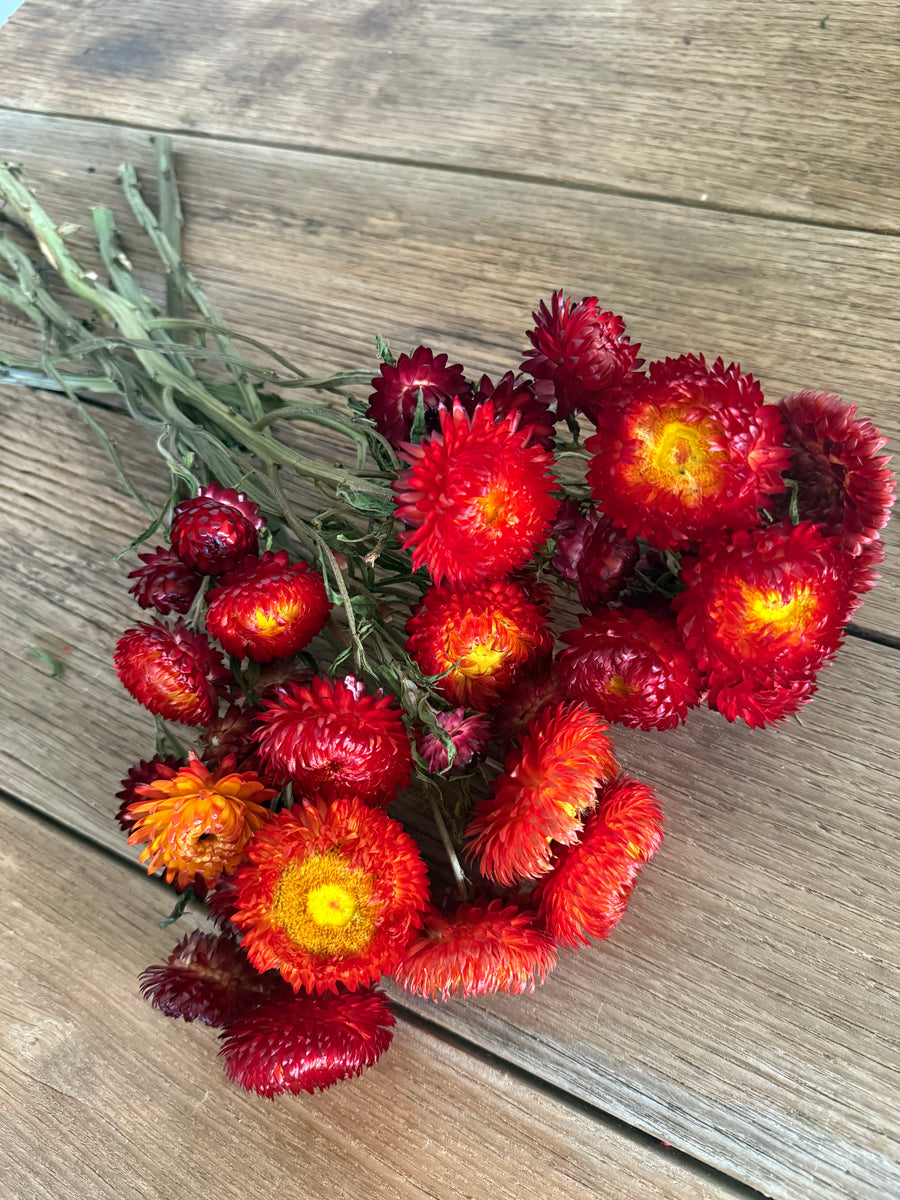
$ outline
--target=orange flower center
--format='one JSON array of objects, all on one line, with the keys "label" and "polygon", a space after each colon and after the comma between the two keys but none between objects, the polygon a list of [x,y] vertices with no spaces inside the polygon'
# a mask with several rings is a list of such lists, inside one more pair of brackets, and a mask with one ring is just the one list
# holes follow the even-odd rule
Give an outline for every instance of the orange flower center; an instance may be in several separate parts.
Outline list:
[{"label": "orange flower center", "polygon": [[351,866],[339,853],[330,853],[288,865],[282,873],[275,892],[272,911],[273,923],[284,932],[295,945],[317,955],[330,958],[348,958],[359,954],[369,946],[375,933],[378,906],[372,901],[373,881],[369,873]]},{"label": "orange flower center", "polygon": [[510,505],[510,497],[506,488],[495,487],[476,499],[475,504],[480,511],[485,524],[490,527],[494,527],[504,523],[508,520]]},{"label": "orange flower center", "polygon": [[634,686],[626,681],[622,675],[613,675],[606,685],[606,690],[613,695],[619,698],[624,698],[636,693],[638,689]]},{"label": "orange flower center", "polygon": [[754,587],[740,582],[739,590],[743,608],[742,618],[748,634],[752,636],[787,636],[791,642],[798,643],[804,639],[808,625],[815,616],[818,608],[815,594],[808,584],[800,585],[788,596],[777,590]]},{"label": "orange flower center", "polygon": [[694,423],[679,419],[680,409],[648,412],[645,419],[637,423],[634,434],[641,444],[636,455],[636,467],[642,479],[675,496],[688,507],[700,506],[705,496],[718,491],[723,463],[728,459],[726,452],[715,447],[723,435],[718,423],[707,417]]}]

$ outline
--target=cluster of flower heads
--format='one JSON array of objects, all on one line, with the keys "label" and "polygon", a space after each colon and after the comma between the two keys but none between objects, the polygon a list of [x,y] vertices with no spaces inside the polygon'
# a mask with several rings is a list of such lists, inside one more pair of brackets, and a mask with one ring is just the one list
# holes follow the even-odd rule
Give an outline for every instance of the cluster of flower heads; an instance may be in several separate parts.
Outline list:
[{"label": "cluster of flower heads", "polygon": [[[405,462],[392,482],[399,536],[421,596],[406,614],[406,652],[425,685],[411,703],[349,674],[338,678],[316,669],[309,647],[332,617],[323,575],[283,550],[260,552],[263,518],[247,496],[212,483],[174,508],[169,545],[143,555],[131,590],[141,607],[172,618],[137,624],[121,637],[114,657],[121,682],[154,715],[197,731],[194,750],[138,763],[123,782],[118,820],[150,870],[208,903],[219,931],[192,933],[142,978],[142,991],[162,1013],[219,1027],[228,1077],[263,1096],[320,1089],[374,1064],[391,1040],[394,1018],[378,983],[385,977],[418,996],[438,998],[531,990],[554,966],[559,950],[607,937],[621,918],[639,874],[661,843],[662,813],[651,788],[620,769],[607,729],[611,721],[646,730],[672,728],[700,703],[757,726],[796,712],[814,693],[816,673],[838,650],[846,623],[873,582],[894,489],[877,430],[834,396],[806,391],[768,405],[757,382],[738,367],[689,355],[644,367],[622,321],[589,297],[577,302],[557,294],[537,311],[520,374],[470,384],[459,366],[423,347],[381,365],[367,415]],[[451,902],[405,824],[387,813],[416,770],[447,781],[476,775],[481,784],[461,823],[462,895]],[[549,624],[554,582],[576,592],[585,614],[557,643]],[[558,477],[561,451],[585,460],[586,478],[566,485]],[[594,427],[582,444],[579,418]]]}]

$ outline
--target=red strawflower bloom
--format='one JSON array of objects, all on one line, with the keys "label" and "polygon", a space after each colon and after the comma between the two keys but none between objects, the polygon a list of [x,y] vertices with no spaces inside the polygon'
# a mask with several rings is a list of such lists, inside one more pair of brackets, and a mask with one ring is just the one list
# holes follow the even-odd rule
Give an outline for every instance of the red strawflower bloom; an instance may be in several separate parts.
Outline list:
[{"label": "red strawflower bloom", "polygon": [[129,806],[140,799],[137,789],[142,785],[154,782],[158,778],[173,778],[183,761],[175,756],[157,756],[149,760],[142,760],[130,768],[126,776],[121,782],[121,790],[115,794],[122,802],[115,818],[123,830],[129,831],[133,827],[136,817],[129,810]]},{"label": "red strawflower bloom", "polygon": [[524,879],[537,878],[551,869],[552,841],[568,844],[578,841],[584,814],[596,804],[598,787],[616,771],[616,764],[603,722],[585,704],[561,704],[547,707],[530,723],[518,747],[505,759],[505,773],[493,782],[490,796],[476,805],[466,831],[467,850],[478,859],[482,875],[505,885]]},{"label": "red strawflower bloom", "polygon": [[[455,752],[452,767],[453,772],[465,772],[482,760],[486,752],[490,734],[490,720],[481,714],[466,716],[464,708],[458,708],[452,711],[436,714],[436,721],[451,739]],[[433,733],[426,733],[418,740],[418,749],[430,772],[439,773],[448,767],[449,756],[444,744]]]},{"label": "red strawflower bloom", "polygon": [[152,713],[186,725],[206,725],[212,720],[218,709],[217,685],[231,679],[219,655],[204,636],[191,632],[179,618],[172,630],[156,619],[151,623],[141,623],[129,630],[119,639],[114,657],[117,673],[124,686],[137,701]]},{"label": "red strawflower bloom", "polygon": [[718,670],[711,673],[709,681],[708,702],[709,707],[720,712],[730,721],[742,720],[752,728],[764,727],[794,714],[807,704],[817,690],[815,672],[792,675],[788,672],[774,673],[768,682],[762,681],[757,673],[737,670]]},{"label": "red strawflower bloom", "polygon": [[139,786],[136,790],[141,798],[130,805],[130,814],[134,819],[129,844],[149,843],[140,855],[140,861],[148,863],[148,874],[165,867],[167,880],[181,890],[192,884],[200,893],[215,886],[221,875],[232,873],[243,860],[246,848],[252,836],[271,815],[262,805],[278,795],[275,790],[264,787],[253,772],[236,772],[234,758],[227,758],[219,769],[212,773],[191,750],[188,763],[170,776],[159,774],[153,783]]},{"label": "red strawflower bloom", "polygon": [[583,515],[577,502],[567,498],[562,504],[552,532],[556,547],[552,565],[562,578],[577,585],[580,603],[589,611],[616,598],[632,574],[639,557],[639,546],[592,505]]},{"label": "red strawflower bloom", "polygon": [[554,447],[555,423],[556,418],[550,407],[555,395],[552,383],[546,380],[532,380],[514,376],[512,372],[506,372],[495,385],[487,375],[482,376],[474,395],[474,404],[480,404],[490,400],[493,404],[495,420],[501,420],[515,411],[520,414],[520,428],[530,430],[532,442],[552,451]]},{"label": "red strawflower bloom", "polygon": [[895,480],[887,465],[890,459],[878,453],[888,441],[869,420],[856,417],[857,408],[828,393],[802,391],[781,400],[779,408],[787,427],[787,440],[792,452],[788,475],[799,483],[798,504],[800,519],[820,524],[823,533],[841,535],[843,548],[856,555],[862,546],[873,541],[887,522],[895,497]]},{"label": "red strawflower bloom", "polygon": [[409,780],[412,764],[409,738],[400,713],[391,696],[368,695],[360,683],[350,677],[345,681],[314,678],[307,687],[291,682],[276,689],[276,698],[263,705],[257,739],[264,763],[279,776],[289,777],[300,793],[327,801],[351,797],[368,804],[387,807]]},{"label": "red strawflower bloom", "polygon": [[324,627],[332,607],[327,595],[322,575],[304,562],[290,564],[287,552],[283,550],[276,553],[266,551],[260,559],[249,555],[236,570],[226,575],[208,595],[207,629],[229,654],[259,662],[268,662],[276,658],[289,658],[307,645]]},{"label": "red strawflower bloom", "polygon": [[641,363],[637,358],[640,344],[632,344],[624,334],[625,322],[621,317],[601,309],[596,297],[588,297],[576,302],[559,291],[553,294],[549,307],[542,300],[538,312],[533,313],[535,328],[527,333],[534,348],[526,353],[520,368],[538,380],[551,380],[555,388],[557,417],[561,420],[577,410],[593,417],[610,392],[625,381]]},{"label": "red strawflower bloom", "polygon": [[355,1077],[378,1060],[391,1043],[395,1019],[383,994],[374,989],[317,996],[299,995],[261,1005],[227,1026],[221,1036],[224,1043],[220,1052],[228,1078],[246,1089],[266,1098],[285,1093],[316,1092],[342,1080]]},{"label": "red strawflower bloom", "polygon": [[824,537],[815,526],[806,523],[793,527],[786,523],[763,529],[733,534],[730,543],[709,543],[700,547],[697,559],[682,564],[682,578],[687,588],[672,601],[686,646],[701,670],[756,677],[763,689],[810,675],[832,656],[841,643],[845,625],[854,606],[852,560],[840,550],[837,539]]},{"label": "red strawflower bloom", "polygon": [[654,613],[632,608],[619,608],[584,617],[577,628],[562,635],[569,648],[561,655],[558,668],[563,692],[571,698],[587,702],[606,720],[645,730],[672,728],[685,720],[688,709],[699,703],[702,682],[685,647],[673,616],[666,610]]},{"label": "red strawflower bloom", "polygon": [[272,995],[277,983],[285,986],[279,976],[263,977],[251,965],[233,936],[205,933],[198,930],[185,937],[175,948],[165,964],[150,966],[140,974],[141,995],[166,1016],[192,1021],[197,1020],[214,1027],[220,1027],[235,1019],[253,1005]]},{"label": "red strawflower bloom", "polygon": [[530,430],[517,428],[516,413],[495,423],[492,403],[488,400],[469,418],[458,402],[451,413],[440,411],[441,431],[420,446],[409,447],[402,453],[411,465],[394,483],[397,517],[414,528],[400,535],[404,548],[411,550],[414,569],[427,566],[436,582],[448,581],[465,585],[496,579],[525,564],[546,537],[558,507],[551,494],[556,482],[549,470],[553,456],[530,442]]},{"label": "red strawflower bloom", "polygon": [[648,786],[623,774],[606,784],[598,808],[587,817],[579,844],[560,849],[553,871],[543,879],[534,893],[539,915],[551,936],[561,945],[573,948],[586,943],[589,937],[606,938],[622,916],[641,865],[650,860],[662,841],[662,814],[653,792]]},{"label": "red strawflower bloom", "polygon": [[204,577],[197,571],[182,562],[172,549],[158,546],[154,552],[139,554],[139,558],[145,564],[129,573],[128,578],[137,580],[129,590],[143,609],[153,608],[164,615],[173,612],[184,614],[188,612]]},{"label": "red strawflower bloom", "polygon": [[199,489],[198,495],[178,504],[174,510],[170,535],[171,545],[182,562],[206,575],[218,575],[234,569],[247,554],[255,554],[258,546],[258,532],[264,525],[258,506],[241,493],[233,489],[224,489],[218,484],[214,482]]},{"label": "red strawflower bloom", "polygon": [[395,365],[383,364],[377,377],[372,380],[374,390],[370,398],[368,415],[378,429],[395,447],[409,440],[421,388],[427,427],[432,432],[438,428],[437,412],[439,408],[449,409],[457,397],[466,408],[471,406],[471,387],[465,380],[462,366],[458,364],[448,365],[448,356],[444,354],[435,355],[429,348],[419,346],[410,356],[401,354]]},{"label": "red strawflower bloom", "polygon": [[411,944],[404,959],[394,973],[394,980],[407,991],[426,998],[447,998],[452,992],[466,997],[496,992],[517,993],[534,990],[535,982],[542,983],[556,962],[556,950],[552,941],[536,924],[532,914],[500,899],[478,899],[471,903],[464,903],[448,918],[432,907],[426,915],[421,936]]},{"label": "red strawflower bloom", "polygon": [[879,539],[859,546],[855,555],[851,555],[849,551],[844,551],[848,561],[849,585],[852,598],[848,616],[852,616],[860,606],[864,597],[875,585],[881,576],[875,568],[883,563],[885,555],[885,544]]},{"label": "red strawflower bloom", "polygon": [[788,465],[789,453],[783,445],[784,429],[777,408],[765,404],[758,383],[733,364],[726,368],[721,359],[708,368],[702,357],[688,356],[650,365],[650,381],[604,406],[597,418],[598,432],[585,443],[593,457],[587,473],[593,496],[608,517],[626,529],[631,537],[642,537],[660,549],[691,539],[704,539],[721,530],[753,528],[759,524],[758,508],[773,494],[785,490],[780,471]]},{"label": "red strawflower bloom", "polygon": [[547,628],[544,608],[528,599],[524,590],[515,583],[497,581],[458,592],[447,586],[432,587],[413,610],[406,627],[409,637],[406,648],[426,675],[444,675],[435,685],[450,702],[481,711],[489,710],[499,696],[510,688],[518,676],[542,658],[552,654],[553,640]]},{"label": "red strawflower bloom", "polygon": [[254,707],[242,707],[237,704],[230,704],[225,712],[213,720],[198,739],[199,745],[204,748],[203,758],[207,765],[217,764],[230,754],[239,764],[255,754],[254,735],[257,728],[256,723],[261,710]]},{"label": "red strawflower bloom", "polygon": [[235,874],[236,909],[231,921],[243,931],[243,945],[252,964],[260,971],[276,968],[296,990],[337,991],[340,984],[353,991],[394,970],[412,934],[419,925],[428,897],[427,871],[415,843],[399,823],[380,811],[353,800],[337,799],[330,805],[303,801],[282,812],[256,835],[249,849],[249,863]]}]

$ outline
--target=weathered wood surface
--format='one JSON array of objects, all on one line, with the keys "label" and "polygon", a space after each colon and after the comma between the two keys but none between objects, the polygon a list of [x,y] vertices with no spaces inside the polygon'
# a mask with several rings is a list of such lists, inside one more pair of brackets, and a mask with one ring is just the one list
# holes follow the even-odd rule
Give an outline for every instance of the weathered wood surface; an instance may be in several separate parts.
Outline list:
[{"label": "weathered wood surface", "polygon": [[[900,1186],[895,1028],[898,944],[894,907],[900,764],[894,730],[885,715],[900,682],[900,653],[852,638],[822,678],[822,693],[796,722],[759,735],[698,711],[684,729],[664,736],[616,733],[623,763],[657,786],[668,813],[668,837],[613,940],[601,948],[564,955],[557,972],[534,997],[498,998],[477,1005],[421,1006],[429,1017],[591,1103],[774,1196],[881,1200]],[[150,751],[150,723],[119,689],[109,661],[115,637],[138,614],[124,591],[125,561],[110,569],[109,558],[141,526],[141,511],[118,495],[101,454],[80,421],[60,400],[6,390],[2,443],[16,469],[9,472],[8,527],[15,537],[0,595],[2,650],[15,664],[0,700],[0,717],[12,729],[0,747],[3,778],[15,797],[123,852],[113,820],[116,782],[127,764]],[[159,472],[154,453],[117,413],[102,416],[136,478]],[[66,674],[52,681],[24,651],[37,644],[64,657]],[[33,435],[40,419],[42,448]]]},{"label": "weathered wood surface", "polygon": [[109,1200],[179,1196],[261,1197],[278,1195],[298,1200],[447,1200],[489,1194],[502,1200],[582,1199],[615,1194],[666,1200],[722,1200],[735,1193],[727,1183],[706,1177],[682,1157],[555,1098],[478,1057],[400,1019],[392,1046],[378,1065],[360,1078],[313,1097],[288,1098],[269,1104],[229,1084],[217,1061],[214,1031],[156,1015],[138,996],[137,975],[150,962],[161,961],[185,930],[157,930],[172,896],[126,867],[0,798],[0,1138],[0,1191],[6,1200],[60,1200],[61,1196]]},{"label": "weathered wood surface", "polygon": [[[893,285],[900,269],[900,238],[710,212],[583,191],[317,156],[286,150],[205,141],[178,143],[187,221],[184,253],[235,330],[258,337],[313,371],[372,363],[372,335],[382,331],[400,350],[424,342],[465,363],[473,376],[515,368],[526,345],[524,331],[537,300],[560,286],[579,295],[598,292],[624,315],[649,358],[695,350],[736,360],[759,377],[770,400],[803,387],[831,389],[854,401],[900,445],[896,366],[900,327]],[[90,254],[89,211],[98,202],[125,211],[114,173],[122,160],[135,161],[152,180],[152,153],[143,132],[75,121],[0,112],[0,155],[23,162],[41,200],[56,217],[89,226],[71,240],[77,251]],[[896,523],[887,530],[885,585],[868,599],[857,623],[880,633],[900,636],[900,532]],[[123,215],[122,228],[139,276],[144,279],[152,261],[134,224]],[[24,335],[0,317],[2,338],[12,342]]]},{"label": "weathered wood surface", "polygon": [[113,0],[29,0],[1,37],[0,104],[25,108],[342,152],[524,175],[671,198],[685,202],[900,232],[900,188],[895,117],[900,98],[896,53],[900,13],[893,0],[853,0],[837,5],[791,0],[776,3],[645,0],[572,0],[562,11],[539,0],[458,1],[366,0],[324,5],[318,0],[168,0],[125,6]]}]

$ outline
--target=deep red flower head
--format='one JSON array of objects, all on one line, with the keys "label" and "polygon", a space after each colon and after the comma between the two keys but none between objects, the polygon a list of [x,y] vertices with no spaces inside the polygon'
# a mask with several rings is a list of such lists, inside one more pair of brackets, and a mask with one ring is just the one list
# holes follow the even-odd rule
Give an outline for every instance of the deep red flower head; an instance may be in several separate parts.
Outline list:
[{"label": "deep red flower head", "polygon": [[783,445],[784,429],[777,407],[766,405],[758,383],[734,364],[726,368],[720,358],[709,368],[702,357],[688,356],[651,365],[649,382],[603,407],[597,418],[597,433],[585,443],[593,456],[587,478],[599,507],[633,537],[641,537],[660,549],[692,539],[703,539],[724,530],[753,528],[759,524],[758,508],[785,487],[780,472],[788,465],[789,453]]},{"label": "deep red flower head", "polygon": [[562,504],[552,534],[557,547],[551,564],[562,578],[577,585],[580,604],[590,611],[616,598],[629,579],[639,559],[639,546],[592,505],[583,515],[577,502],[567,498]]},{"label": "deep red flower head", "polygon": [[555,388],[557,417],[562,419],[579,410],[593,417],[610,392],[623,382],[641,364],[637,357],[640,347],[624,336],[625,322],[621,317],[601,309],[596,297],[587,297],[576,302],[559,291],[553,294],[549,307],[542,301],[533,316],[535,327],[526,334],[534,347],[525,356],[520,368],[538,380],[551,380]]},{"label": "deep red flower head", "polygon": [[513,689],[505,695],[491,713],[492,739],[504,754],[511,745],[520,738],[532,720],[548,705],[565,699],[560,690],[555,660],[542,659],[535,664],[534,669],[521,675]]},{"label": "deep red flower head", "polygon": [[427,873],[416,844],[399,823],[380,810],[342,798],[329,805],[302,801],[283,811],[257,834],[249,849],[249,863],[234,876],[236,907],[231,921],[243,932],[243,945],[252,964],[261,972],[274,967],[296,990],[335,991],[342,985],[353,991],[394,970],[420,920],[428,898]]},{"label": "deep red flower head", "polygon": [[547,450],[553,450],[556,418],[550,407],[556,395],[551,381],[545,380],[530,380],[506,371],[495,386],[488,375],[482,376],[474,395],[474,404],[480,404],[490,400],[493,404],[495,420],[501,420],[512,413],[518,412],[520,416],[519,428],[531,430],[531,441]]},{"label": "deep red flower head", "polygon": [[183,562],[206,575],[218,575],[234,569],[245,556],[257,553],[258,533],[263,523],[258,507],[243,494],[213,482],[200,488],[197,496],[179,503],[174,510],[170,538],[174,551]]},{"label": "deep red flower head", "polygon": [[447,586],[437,586],[430,589],[414,610],[406,625],[409,638],[406,648],[426,675],[444,675],[435,685],[450,702],[481,711],[488,711],[499,697],[513,685],[518,675],[526,672],[539,660],[552,654],[553,640],[547,628],[544,608],[528,599],[524,590],[515,583],[498,581],[457,592]]},{"label": "deep red flower head", "polygon": [[674,618],[666,609],[656,613],[630,608],[619,608],[584,617],[577,628],[562,635],[569,648],[561,655],[558,668],[562,688],[566,696],[589,703],[604,719],[644,730],[671,728],[684,721],[689,708],[699,703],[702,681],[685,647]]},{"label": "deep red flower head", "polygon": [[262,662],[291,657],[308,644],[324,627],[332,607],[327,595],[322,575],[304,562],[290,563],[287,551],[267,552],[260,559],[248,556],[236,570],[226,575],[208,595],[207,629],[229,654]]},{"label": "deep red flower head", "polygon": [[550,934],[560,945],[574,948],[591,938],[606,938],[623,914],[641,866],[651,858],[662,842],[662,813],[653,792],[647,785],[621,774],[606,785],[597,808],[587,817],[581,839],[577,844],[560,849],[554,868],[540,883],[534,894],[539,916]]},{"label": "deep red flower head", "polygon": [[585,704],[561,704],[547,706],[529,725],[518,747],[506,758],[504,773],[494,781],[490,796],[476,805],[466,831],[466,845],[485,877],[505,885],[540,876],[551,869],[552,843],[570,844],[578,840],[584,816],[596,803],[598,787],[618,769],[604,723]]},{"label": "deep red flower head", "polygon": [[280,990],[277,985],[286,986],[280,976],[261,976],[249,963],[238,943],[230,935],[205,933],[198,930],[185,937],[175,948],[165,964],[148,967],[140,974],[141,995],[166,1016],[192,1021],[197,1020],[214,1027],[220,1027],[237,1018],[249,1008]]},{"label": "deep red flower head", "polygon": [[421,936],[411,944],[405,957],[394,973],[394,980],[408,992],[427,998],[446,1000],[451,993],[466,997],[496,992],[517,993],[534,990],[535,982],[541,982],[556,963],[556,950],[550,938],[535,924],[534,914],[499,899],[478,899],[471,903],[461,904],[451,916],[445,916],[433,908],[427,912]]},{"label": "deep red flower head", "polygon": [[157,778],[172,779],[182,765],[182,760],[175,756],[157,756],[149,760],[142,760],[130,768],[126,776],[121,782],[121,790],[115,794],[122,802],[115,818],[123,830],[130,831],[136,818],[129,810],[130,805],[142,798],[136,789],[143,785],[154,782]]},{"label": "deep red flower head", "polygon": [[134,698],[152,713],[173,721],[188,725],[206,725],[213,719],[218,707],[217,685],[230,680],[221,658],[204,635],[194,633],[179,619],[171,630],[158,620],[129,629],[118,641],[114,661],[121,682]]},{"label": "deep red flower head", "polygon": [[462,365],[456,364],[448,365],[448,356],[444,354],[435,355],[430,349],[420,346],[410,356],[401,354],[395,365],[382,364],[379,375],[372,380],[374,390],[370,398],[368,415],[382,434],[395,446],[409,440],[421,388],[427,427],[432,432],[438,428],[437,412],[439,408],[449,409],[456,397],[467,408],[471,407],[472,388],[465,380]]},{"label": "deep red flower head", "polygon": [[518,429],[515,413],[495,423],[492,404],[488,400],[469,418],[460,404],[455,404],[452,413],[440,411],[441,431],[420,446],[410,446],[402,453],[411,465],[394,483],[397,517],[413,529],[400,535],[404,548],[411,550],[414,569],[427,566],[435,581],[466,585],[500,578],[526,563],[545,539],[558,506],[551,493],[556,483],[550,471],[552,455],[531,443],[529,430]]},{"label": "deep red flower head", "polygon": [[756,677],[763,687],[811,674],[833,655],[841,643],[845,625],[853,606],[851,560],[841,551],[836,538],[824,537],[815,526],[806,523],[793,527],[786,523],[764,529],[735,533],[729,542],[702,544],[697,559],[682,564],[682,578],[687,588],[672,601],[686,646],[701,670]]},{"label": "deep red flower head", "polygon": [[856,417],[857,408],[828,393],[803,391],[781,400],[779,408],[787,428],[787,440],[791,450],[790,477],[799,483],[798,504],[800,519],[820,524],[823,533],[840,535],[843,548],[856,555],[862,546],[873,541],[887,522],[895,497],[895,480],[887,465],[890,460],[879,453],[888,441],[869,420]]},{"label": "deep red flower head", "polygon": [[226,758],[214,773],[191,750],[188,763],[173,773],[159,772],[154,782],[137,787],[138,798],[131,806],[128,814],[133,820],[129,844],[148,843],[139,857],[151,874],[164,866],[167,880],[181,890],[192,884],[198,892],[215,887],[221,875],[232,873],[243,860],[246,848],[253,834],[271,815],[263,806],[277,795],[277,791],[265,787],[252,771],[237,772],[234,758]]},{"label": "deep red flower head", "polygon": [[217,765],[226,757],[230,755],[240,764],[255,754],[254,735],[256,731],[260,709],[251,706],[243,707],[237,704],[230,704],[224,713],[213,720],[198,738],[199,745],[204,749],[203,757],[207,765]]},{"label": "deep red flower head", "polygon": [[757,673],[723,669],[711,672],[707,697],[709,707],[720,712],[731,722],[742,720],[752,728],[768,726],[796,713],[807,704],[817,690],[816,676],[813,671],[796,675],[783,671],[773,674],[768,682],[762,681]]},{"label": "deep red flower head", "polygon": [[368,694],[356,680],[344,681],[315,678],[307,686],[289,683],[275,690],[277,698],[263,705],[257,738],[262,759],[275,774],[289,778],[302,795],[327,801],[351,797],[368,804],[387,807],[409,780],[412,764],[409,738],[399,710],[390,696]]},{"label": "deep red flower head", "polygon": [[[453,772],[465,772],[482,760],[486,752],[490,734],[490,721],[486,716],[479,714],[466,716],[464,708],[458,708],[450,712],[437,713],[436,721],[449,737],[455,750],[452,768]],[[448,752],[437,736],[432,733],[426,733],[419,740],[418,749],[430,772],[439,773],[447,768],[449,760]]]},{"label": "deep red flower head", "polygon": [[280,1094],[314,1093],[345,1079],[356,1077],[380,1058],[391,1042],[395,1020],[384,995],[375,989],[315,996],[302,994],[261,1005],[229,1024],[223,1032],[221,1053],[227,1077],[247,1090],[269,1099]]},{"label": "deep red flower head", "polygon": [[128,578],[137,580],[129,590],[143,609],[152,608],[163,614],[174,612],[184,614],[188,612],[204,577],[197,571],[183,563],[172,549],[158,546],[154,552],[138,555],[144,565],[129,573]]}]

